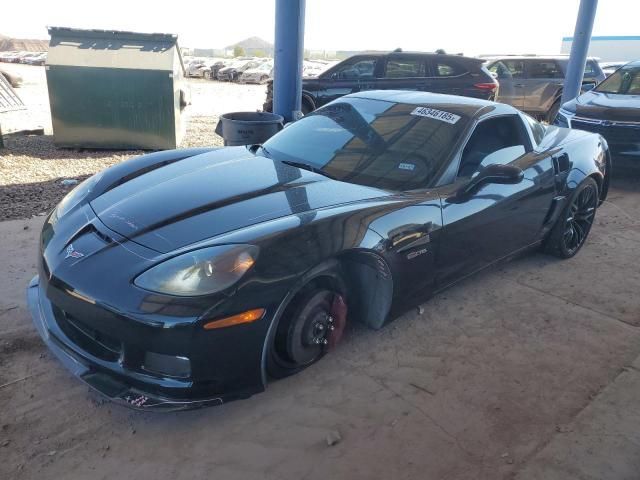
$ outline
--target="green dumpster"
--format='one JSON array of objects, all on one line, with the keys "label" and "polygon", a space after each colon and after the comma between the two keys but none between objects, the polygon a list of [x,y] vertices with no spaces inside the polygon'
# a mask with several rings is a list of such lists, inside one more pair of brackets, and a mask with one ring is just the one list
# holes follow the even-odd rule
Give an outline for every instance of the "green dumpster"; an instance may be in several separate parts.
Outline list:
[{"label": "green dumpster", "polygon": [[128,32],[49,27],[51,39],[46,65],[46,74],[55,144],[62,147],[117,149],[174,149],[180,144],[186,124],[184,109],[189,102],[188,88],[184,79],[184,68],[176,36],[167,34],[147,34]]}]

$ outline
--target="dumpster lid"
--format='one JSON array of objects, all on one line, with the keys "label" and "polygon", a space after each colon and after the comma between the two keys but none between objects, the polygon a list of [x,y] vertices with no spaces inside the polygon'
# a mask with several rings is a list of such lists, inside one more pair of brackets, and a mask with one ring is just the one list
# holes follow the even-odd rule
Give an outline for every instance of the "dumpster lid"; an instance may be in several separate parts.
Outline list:
[{"label": "dumpster lid", "polygon": [[174,67],[174,55],[178,56],[182,66],[182,60],[177,41],[177,35],[162,33],[144,33],[125,31],[93,29],[89,30],[64,27],[47,27],[51,38],[46,65],[100,67],[172,71]]}]

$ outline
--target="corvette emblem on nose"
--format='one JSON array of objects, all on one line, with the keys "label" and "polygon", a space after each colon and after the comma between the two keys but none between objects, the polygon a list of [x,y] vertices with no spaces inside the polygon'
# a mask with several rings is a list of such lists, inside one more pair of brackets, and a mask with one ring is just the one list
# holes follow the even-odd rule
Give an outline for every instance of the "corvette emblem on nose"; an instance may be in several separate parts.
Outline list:
[{"label": "corvette emblem on nose", "polygon": [[65,259],[68,258],[80,258],[84,256],[84,254],[74,249],[73,245],[69,243],[69,245],[66,249],[66,254]]}]

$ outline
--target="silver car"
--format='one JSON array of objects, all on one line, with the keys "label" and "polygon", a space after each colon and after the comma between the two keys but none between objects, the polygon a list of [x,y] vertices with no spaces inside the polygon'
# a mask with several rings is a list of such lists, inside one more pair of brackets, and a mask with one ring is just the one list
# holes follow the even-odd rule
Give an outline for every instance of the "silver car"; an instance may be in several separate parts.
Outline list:
[{"label": "silver car", "polygon": [[[568,65],[569,57],[565,55],[551,56],[504,56],[487,58],[487,68],[496,78],[500,84],[497,101],[509,104],[531,115],[546,121],[552,123],[558,113],[566,71]],[[595,58],[589,58],[586,64],[583,82],[583,91],[589,90],[605,79],[605,75]]]}]

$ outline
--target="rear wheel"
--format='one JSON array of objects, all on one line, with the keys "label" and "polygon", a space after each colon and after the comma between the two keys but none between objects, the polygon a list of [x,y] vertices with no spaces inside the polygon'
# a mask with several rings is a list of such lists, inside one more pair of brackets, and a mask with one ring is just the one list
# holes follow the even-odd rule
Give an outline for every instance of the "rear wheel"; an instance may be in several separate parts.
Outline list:
[{"label": "rear wheel", "polygon": [[581,249],[587,238],[595,218],[596,210],[599,202],[598,198],[598,185],[593,178],[587,177],[573,193],[568,203],[546,241],[545,251],[561,258],[571,258]]},{"label": "rear wheel", "polygon": [[303,98],[301,105],[301,110],[303,115],[305,116],[307,115],[313,111],[313,107],[311,106],[309,102],[304,99]]},{"label": "rear wheel", "polygon": [[308,284],[296,295],[285,309],[269,341],[267,360],[267,371],[271,377],[282,378],[300,371],[316,362],[329,351],[336,346],[342,336],[346,322],[346,298],[340,288],[333,285],[343,283],[339,282],[313,281]]}]

